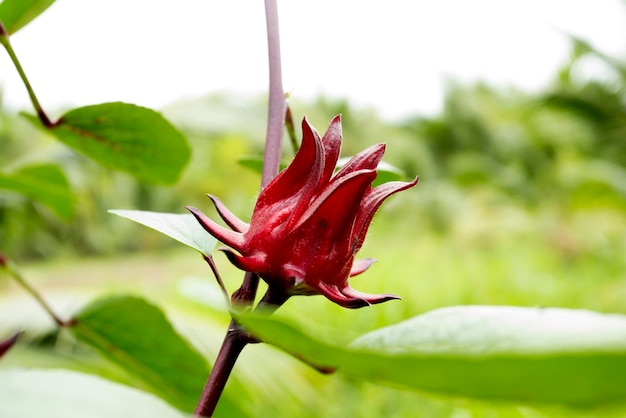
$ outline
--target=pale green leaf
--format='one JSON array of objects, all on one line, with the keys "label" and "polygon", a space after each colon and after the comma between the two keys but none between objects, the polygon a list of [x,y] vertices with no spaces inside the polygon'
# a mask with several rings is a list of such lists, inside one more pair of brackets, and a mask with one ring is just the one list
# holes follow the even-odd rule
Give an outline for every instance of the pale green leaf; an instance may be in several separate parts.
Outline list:
[{"label": "pale green leaf", "polygon": [[337,369],[347,375],[432,393],[486,399],[533,403],[552,403],[573,406],[587,406],[626,401],[626,316],[565,309],[467,306],[440,309],[373,332],[362,337],[349,347],[339,347],[304,333],[292,325],[268,317],[244,315],[240,318],[245,327],[255,335],[320,368]]},{"label": "pale green leaf", "polygon": [[153,395],[94,376],[71,371],[57,370],[38,370],[0,370],[0,417],[15,418],[99,418],[122,417],[145,418],[182,418],[186,416]]},{"label": "pale green leaf", "polygon": [[109,210],[110,213],[126,218],[158,231],[198,251],[205,256],[210,256],[214,250],[217,240],[205,231],[195,218],[190,214],[175,214],[133,210]]}]

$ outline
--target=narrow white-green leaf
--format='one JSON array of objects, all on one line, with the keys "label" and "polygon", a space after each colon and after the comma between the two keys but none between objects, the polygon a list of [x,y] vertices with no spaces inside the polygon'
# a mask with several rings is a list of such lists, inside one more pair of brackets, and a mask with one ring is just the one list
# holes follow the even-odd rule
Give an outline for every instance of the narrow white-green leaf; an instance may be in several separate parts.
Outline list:
[{"label": "narrow white-green leaf", "polygon": [[132,210],[109,210],[110,213],[120,216],[156,230],[198,251],[205,256],[211,255],[218,241],[205,231],[195,218],[190,214],[177,214]]},{"label": "narrow white-green leaf", "polygon": [[571,353],[626,352],[626,315],[606,314],[583,310],[548,308],[535,308],[504,306],[459,306],[439,309],[375,331],[364,335],[353,343],[353,347],[374,350],[381,353],[397,354],[418,353],[436,353],[450,355],[474,355],[478,356],[519,354],[520,355],[543,355]]}]

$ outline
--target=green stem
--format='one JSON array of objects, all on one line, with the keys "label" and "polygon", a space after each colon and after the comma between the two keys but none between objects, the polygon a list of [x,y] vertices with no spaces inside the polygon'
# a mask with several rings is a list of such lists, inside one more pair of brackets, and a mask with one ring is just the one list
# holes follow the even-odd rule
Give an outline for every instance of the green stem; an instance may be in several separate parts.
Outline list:
[{"label": "green stem", "polygon": [[73,320],[67,321],[62,320],[52,309],[48,303],[43,298],[33,287],[28,284],[12,263],[7,258],[0,254],[0,265],[6,268],[9,274],[19,285],[31,295],[48,314],[57,325],[61,327],[73,326]]},{"label": "green stem", "polygon": [[0,42],[7,52],[19,74],[28,92],[31,101],[35,109],[40,120],[45,127],[50,128],[54,127],[54,123],[52,123],[43,109],[19,61],[10,43],[8,34],[0,21]]}]

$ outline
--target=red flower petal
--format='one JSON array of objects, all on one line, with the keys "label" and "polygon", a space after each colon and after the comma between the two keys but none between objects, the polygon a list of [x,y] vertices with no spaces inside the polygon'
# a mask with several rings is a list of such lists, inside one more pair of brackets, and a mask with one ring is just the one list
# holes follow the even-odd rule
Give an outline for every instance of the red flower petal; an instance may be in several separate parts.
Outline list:
[{"label": "red flower petal", "polygon": [[366,169],[375,170],[382,159],[386,145],[381,143],[372,146],[362,151],[351,158],[336,174],[333,180],[337,179],[352,172],[359,170]]},{"label": "red flower petal", "polygon": [[331,122],[327,130],[322,138],[322,142],[324,150],[324,171],[320,182],[323,184],[327,183],[333,174],[340,154],[342,141],[342,136],[341,115],[337,115]]},{"label": "red flower petal", "polygon": [[[347,245],[348,237],[342,235],[349,235],[352,230],[352,226],[359,210],[364,195],[376,176],[376,172],[372,170],[360,170],[346,175],[337,181],[333,181],[323,192],[313,200],[289,233],[292,233],[300,228],[310,230],[311,237],[315,237],[317,241],[334,243],[343,238]],[[297,232],[306,236],[307,233]]]},{"label": "red flower petal", "polygon": [[366,258],[364,259],[357,260],[353,263],[349,276],[352,277],[358,275],[366,271],[376,260],[372,258]]},{"label": "red flower petal", "polygon": [[353,232],[353,237],[356,243],[355,251],[358,251],[361,247],[365,238],[366,233],[373,218],[383,201],[391,195],[400,191],[405,190],[416,185],[420,177],[416,177],[412,182],[391,182],[385,183],[376,187],[367,193],[363,201],[359,215],[356,220]]},{"label": "red flower petal", "polygon": [[[323,148],[321,140],[313,127],[308,122],[305,118],[302,123],[303,137],[301,145],[289,166],[275,177],[261,192],[259,196],[253,212],[253,217],[259,213],[279,202],[294,198],[300,199],[304,197],[302,193],[309,195],[313,193],[314,189],[310,188],[311,184],[318,184],[323,172]],[[255,223],[255,219],[251,219],[251,224]]]}]

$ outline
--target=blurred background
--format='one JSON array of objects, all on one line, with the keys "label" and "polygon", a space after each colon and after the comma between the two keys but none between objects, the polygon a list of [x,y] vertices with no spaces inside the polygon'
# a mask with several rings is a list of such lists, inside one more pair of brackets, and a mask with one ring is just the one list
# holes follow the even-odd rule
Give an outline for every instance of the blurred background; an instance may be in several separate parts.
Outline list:
[{"label": "blurred background", "polygon": [[[444,2],[280,2],[285,85],[296,124],[304,115],[322,132],[335,114],[343,113],[345,157],[376,142],[388,142],[385,160],[410,177],[420,174],[418,187],[391,198],[377,215],[360,256],[378,259],[369,272],[351,281],[358,291],[399,294],[403,300],[356,311],[343,310],[321,297],[293,299],[277,312],[344,344],[363,333],[439,307],[470,304],[571,307],[626,314],[626,4],[622,1]],[[177,326],[209,358],[214,359],[227,323],[208,269],[195,252],[154,231],[106,213],[111,208],[179,212],[190,203],[212,214],[206,192],[219,196],[231,210],[246,220],[253,207],[261,177],[239,160],[262,154],[265,131],[267,70],[262,2],[198,2],[133,1],[87,2],[60,0],[11,40],[44,107],[58,117],[67,107],[122,100],[158,109],[187,136],[194,154],[181,179],[171,187],[145,185],[125,174],[107,170],[36,130],[17,112],[31,109],[25,91],[5,53],[0,58],[0,170],[10,171],[33,162],[50,162],[62,167],[76,196],[75,217],[62,220],[45,206],[0,189],[0,250],[19,264],[24,274],[59,311],[69,314],[95,296],[112,292],[140,293],[162,306]],[[268,346],[255,346],[245,350],[229,390],[244,390],[243,401],[253,417],[479,417],[626,416],[625,408],[578,411],[433,397],[334,376],[323,376]],[[57,333],[37,306],[0,271],[0,334],[19,328],[30,330],[31,348],[7,356],[0,366],[68,367],[100,373],[124,382],[124,375],[104,362],[85,361],[96,354],[77,348]],[[230,292],[240,284],[241,273],[216,256]],[[289,161],[294,152],[285,144],[284,161]]]}]

